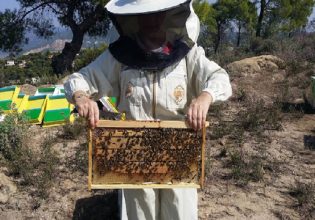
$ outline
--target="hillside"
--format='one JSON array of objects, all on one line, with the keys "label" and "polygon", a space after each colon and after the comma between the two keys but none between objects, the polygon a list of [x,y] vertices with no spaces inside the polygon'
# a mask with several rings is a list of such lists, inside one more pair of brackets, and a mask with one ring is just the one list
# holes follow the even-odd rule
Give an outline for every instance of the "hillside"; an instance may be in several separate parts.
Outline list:
[{"label": "hillside", "polygon": [[[41,38],[33,34],[29,33],[27,37],[29,39],[28,43],[23,46],[22,50],[18,55],[18,56],[27,55],[34,53],[40,53],[49,51],[50,52],[61,52],[64,47],[65,42],[67,42],[71,41],[72,37],[72,33],[68,30],[63,28],[59,28],[54,35],[48,38]],[[92,37],[88,35],[85,35],[82,47],[83,49],[88,48],[93,48],[98,47],[102,44],[106,43],[106,36]],[[2,51],[0,51],[0,60],[3,59],[7,58],[9,54]]]},{"label": "hillside", "polygon": [[[309,77],[315,73],[315,66],[293,75],[289,73],[287,63],[276,56],[260,56],[239,61],[227,65],[231,78],[234,95],[228,102],[212,106],[208,116],[211,125],[207,131],[207,145],[206,184],[204,189],[199,191],[199,220],[216,219],[315,219],[315,112],[305,103],[295,104],[294,100],[303,99],[303,90],[308,84]],[[46,129],[34,126],[29,129],[29,142],[34,144],[28,145],[36,152],[46,149],[51,149],[42,153],[46,161],[39,167],[26,166],[30,169],[22,172],[35,172],[35,179],[30,179],[28,185],[23,184],[22,179],[12,174],[6,165],[0,167],[0,219],[14,220],[31,219],[73,219],[77,220],[94,219],[117,219],[118,214],[117,197],[117,191],[98,191],[88,192],[87,187],[87,148],[84,127],[80,122],[73,127],[68,126]],[[50,175],[45,177],[37,175],[45,170],[50,170]],[[50,140],[44,147],[46,138]]]}]

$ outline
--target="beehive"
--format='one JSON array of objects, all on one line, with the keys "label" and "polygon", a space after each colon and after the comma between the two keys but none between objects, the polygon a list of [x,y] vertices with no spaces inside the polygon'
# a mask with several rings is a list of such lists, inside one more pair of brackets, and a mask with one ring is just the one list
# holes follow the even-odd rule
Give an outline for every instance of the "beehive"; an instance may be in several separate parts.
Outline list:
[{"label": "beehive", "polygon": [[62,125],[68,122],[73,122],[74,120],[74,115],[70,113],[73,110],[74,106],[68,102],[64,94],[60,94],[62,95],[48,96],[47,98],[47,102],[45,110],[45,114],[43,120],[43,127],[47,127],[54,126]]},{"label": "beehive", "polygon": [[201,131],[197,132],[187,126],[185,122],[179,121],[156,121],[152,122],[136,121],[114,121],[104,120],[99,122],[97,128],[89,131],[89,189],[108,189],[131,188],[171,188],[186,187],[199,188],[203,186],[204,178],[205,142],[205,127]]}]

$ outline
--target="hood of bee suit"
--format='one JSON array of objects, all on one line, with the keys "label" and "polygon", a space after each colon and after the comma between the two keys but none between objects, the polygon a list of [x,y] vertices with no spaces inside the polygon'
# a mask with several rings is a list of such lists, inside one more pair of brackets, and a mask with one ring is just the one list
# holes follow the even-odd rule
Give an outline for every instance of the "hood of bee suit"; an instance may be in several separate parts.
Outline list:
[{"label": "hood of bee suit", "polygon": [[[181,1],[180,5],[172,5],[173,1],[167,1],[172,2],[169,7],[165,7],[161,9],[153,11],[146,11],[144,8],[140,13],[138,9],[137,13],[131,13],[132,11],[126,14],[119,13],[110,6],[111,0],[106,6],[110,17],[114,25],[109,32],[108,36],[110,44],[109,49],[113,56],[120,62],[130,67],[138,69],[158,70],[163,69],[178,62],[187,55],[187,54],[197,41],[200,29],[200,23],[196,14],[194,13],[191,0]],[[137,15],[154,13],[163,11],[165,15],[164,21],[160,28],[166,33],[166,41],[172,45],[172,49],[169,55],[165,56],[158,53],[151,53],[145,52],[137,45],[137,37],[139,34],[139,28]],[[133,0],[125,0],[130,2]],[[156,0],[153,2],[161,2]]]}]

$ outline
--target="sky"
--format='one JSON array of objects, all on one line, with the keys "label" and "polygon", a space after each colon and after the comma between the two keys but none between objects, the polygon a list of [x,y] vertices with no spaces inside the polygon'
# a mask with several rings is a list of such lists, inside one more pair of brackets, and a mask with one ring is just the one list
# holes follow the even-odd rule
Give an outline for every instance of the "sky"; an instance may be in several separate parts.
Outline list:
[{"label": "sky", "polygon": [[11,9],[18,8],[19,6],[19,5],[16,0],[0,0],[0,11],[4,11],[6,9]]},{"label": "sky", "polygon": [[[6,9],[11,9],[18,8],[19,6],[19,5],[16,0],[0,0],[0,11],[4,11]],[[315,18],[315,8],[314,6],[313,12],[311,16],[313,18]],[[207,0],[211,3],[216,2],[216,0]]]}]

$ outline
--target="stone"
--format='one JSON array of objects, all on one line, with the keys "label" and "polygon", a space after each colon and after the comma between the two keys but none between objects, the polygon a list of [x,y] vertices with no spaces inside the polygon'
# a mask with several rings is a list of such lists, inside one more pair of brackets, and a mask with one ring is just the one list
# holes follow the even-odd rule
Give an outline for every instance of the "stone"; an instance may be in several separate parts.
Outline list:
[{"label": "stone", "polygon": [[242,76],[244,77],[249,76],[255,74],[260,74],[267,71],[276,73],[280,71],[281,70],[285,69],[285,62],[281,59],[275,56],[269,55],[263,55],[261,56],[253,57],[244,59],[239,61],[236,61],[228,65],[226,69],[231,75],[238,76]]},{"label": "stone", "polygon": [[7,176],[2,173],[0,173],[0,204],[4,204],[7,203],[9,199],[12,194],[16,193],[17,189],[17,188],[13,182]]}]

